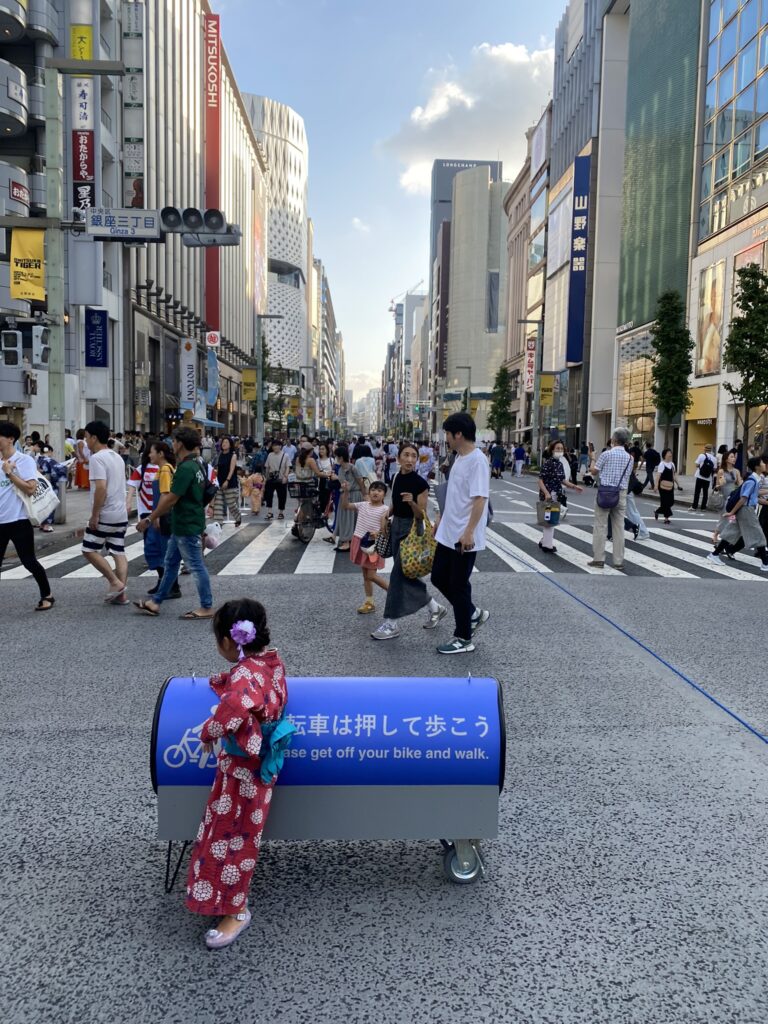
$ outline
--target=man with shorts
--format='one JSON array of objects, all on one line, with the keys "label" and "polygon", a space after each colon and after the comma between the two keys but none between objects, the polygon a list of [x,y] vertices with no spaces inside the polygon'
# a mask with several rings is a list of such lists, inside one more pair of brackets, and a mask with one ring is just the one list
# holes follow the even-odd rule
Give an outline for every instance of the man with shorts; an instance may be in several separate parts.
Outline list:
[{"label": "man with shorts", "polygon": [[[102,421],[92,421],[85,426],[85,442],[90,452],[90,470],[91,512],[83,538],[82,551],[84,556],[105,578],[109,585],[104,602],[116,604],[127,604],[126,591],[128,564],[125,554],[125,536],[128,524],[125,466],[121,456],[108,447],[109,429]],[[114,571],[102,553],[104,549],[114,559]]]}]

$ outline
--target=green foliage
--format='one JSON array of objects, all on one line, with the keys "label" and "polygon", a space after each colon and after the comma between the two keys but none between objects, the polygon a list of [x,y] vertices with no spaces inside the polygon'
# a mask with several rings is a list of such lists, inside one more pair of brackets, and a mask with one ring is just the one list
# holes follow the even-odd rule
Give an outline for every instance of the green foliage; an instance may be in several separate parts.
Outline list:
[{"label": "green foliage", "polygon": [[679,292],[672,290],[664,293],[657,299],[656,320],[651,328],[653,355],[649,357],[653,362],[651,392],[662,422],[668,427],[673,420],[684,413],[691,405],[689,382],[693,367],[692,356],[695,345],[687,326],[685,316],[685,305]]},{"label": "green foliage", "polygon": [[512,428],[515,422],[515,415],[511,410],[511,405],[513,398],[512,375],[506,367],[501,367],[496,375],[492,397],[492,403],[487,417],[488,426],[495,432],[497,440],[501,440],[503,432]]},{"label": "green foliage", "polygon": [[724,349],[724,361],[728,368],[739,374],[739,381],[735,383],[724,383],[724,388],[735,401],[744,405],[744,429],[745,444],[749,434],[749,413],[750,409],[768,404],[768,277],[759,266],[751,264],[738,270],[735,303],[740,312],[732,319]]}]

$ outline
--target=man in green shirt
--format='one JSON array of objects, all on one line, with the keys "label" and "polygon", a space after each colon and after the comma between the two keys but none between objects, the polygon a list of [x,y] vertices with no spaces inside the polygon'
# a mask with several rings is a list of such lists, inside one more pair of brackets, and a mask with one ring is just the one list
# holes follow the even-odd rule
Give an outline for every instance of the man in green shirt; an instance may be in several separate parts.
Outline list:
[{"label": "man in green shirt", "polygon": [[177,584],[182,559],[193,576],[198,591],[200,607],[182,614],[181,619],[208,619],[213,617],[213,601],[209,576],[203,558],[202,536],[205,526],[205,510],[204,506],[205,470],[196,454],[201,442],[199,432],[189,427],[181,427],[174,432],[173,447],[178,461],[170,494],[162,495],[155,510],[136,527],[141,532],[156,524],[161,516],[171,512],[171,535],[166,551],[163,576],[157,591],[151,600],[133,602],[144,615],[157,616],[163,603]]}]

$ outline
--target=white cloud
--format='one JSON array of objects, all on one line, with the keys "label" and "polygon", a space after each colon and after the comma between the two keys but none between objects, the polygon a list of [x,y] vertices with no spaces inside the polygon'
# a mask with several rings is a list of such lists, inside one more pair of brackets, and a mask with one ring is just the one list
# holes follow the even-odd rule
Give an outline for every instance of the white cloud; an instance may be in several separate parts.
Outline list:
[{"label": "white cloud", "polygon": [[353,228],[358,232],[362,234],[366,234],[370,233],[370,226],[358,217],[356,216],[352,218],[351,224]]},{"label": "white cloud", "polygon": [[408,119],[384,146],[396,155],[405,168],[400,176],[401,187],[410,194],[429,194],[432,161],[439,158],[502,159],[505,165],[504,178],[512,180],[525,158],[526,148],[525,130],[538,120],[552,90],[554,53],[551,47],[530,51],[524,46],[508,42],[496,45],[484,43],[473,48],[467,66],[461,69],[450,67],[428,74],[429,90],[426,100],[413,108]]},{"label": "white cloud", "polygon": [[355,401],[367,395],[369,390],[381,387],[381,373],[359,371],[351,374],[347,373],[345,380],[346,388],[352,390],[354,395]]}]

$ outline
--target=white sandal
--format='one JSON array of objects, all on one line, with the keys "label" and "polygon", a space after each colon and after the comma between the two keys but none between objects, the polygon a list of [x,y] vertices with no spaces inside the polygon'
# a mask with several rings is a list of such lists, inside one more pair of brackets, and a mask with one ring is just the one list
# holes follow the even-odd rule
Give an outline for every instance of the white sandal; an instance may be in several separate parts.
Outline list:
[{"label": "white sandal", "polygon": [[244,911],[234,916],[237,921],[242,922],[240,928],[231,934],[225,934],[215,929],[209,929],[205,935],[205,942],[208,949],[215,950],[221,949],[233,944],[240,935],[251,923],[251,914],[247,907]]}]

